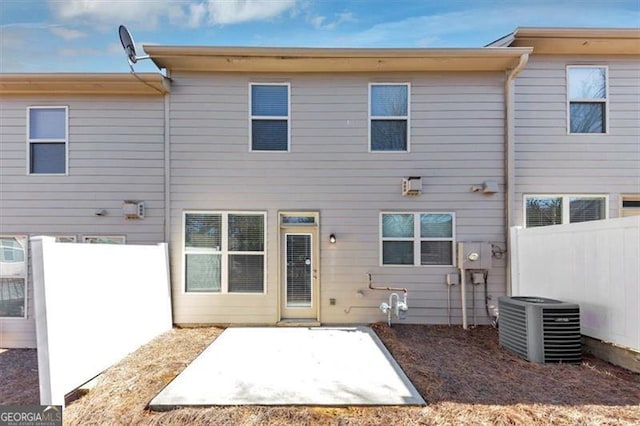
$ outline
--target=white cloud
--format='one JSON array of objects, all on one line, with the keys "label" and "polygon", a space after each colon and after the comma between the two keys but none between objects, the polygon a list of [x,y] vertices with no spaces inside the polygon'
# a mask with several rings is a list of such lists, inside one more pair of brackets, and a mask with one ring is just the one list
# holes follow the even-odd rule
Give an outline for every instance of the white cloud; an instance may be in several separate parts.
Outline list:
[{"label": "white cloud", "polygon": [[226,1],[212,0],[208,0],[208,21],[212,24],[230,24],[268,19],[273,18],[294,7],[297,0],[230,0]]},{"label": "white cloud", "polygon": [[84,32],[77,30],[68,28],[60,27],[53,27],[49,29],[51,33],[66,40],[72,40],[82,38],[86,36]]},{"label": "white cloud", "polygon": [[313,15],[308,17],[307,20],[315,29],[329,30],[333,30],[341,24],[351,22],[356,22],[354,15],[350,12],[342,12],[334,15],[334,20],[328,21],[326,16],[318,15]]},{"label": "white cloud", "polygon": [[120,23],[134,24],[142,28],[149,29],[158,27],[161,20],[166,19],[173,24],[186,26],[194,28],[206,24],[231,24],[270,19],[294,8],[298,0],[170,0],[166,1],[144,0],[129,0],[117,3],[112,1],[96,0],[69,0],[63,1],[49,0],[49,6],[56,17],[66,21],[76,21],[82,19],[104,25],[114,25]]}]

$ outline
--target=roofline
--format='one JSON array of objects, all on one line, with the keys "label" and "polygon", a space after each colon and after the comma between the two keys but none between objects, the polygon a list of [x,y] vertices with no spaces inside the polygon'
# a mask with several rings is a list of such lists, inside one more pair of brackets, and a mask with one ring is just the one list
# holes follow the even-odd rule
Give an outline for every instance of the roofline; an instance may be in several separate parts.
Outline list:
[{"label": "roofline", "polygon": [[502,37],[487,45],[489,47],[509,46],[514,47],[531,46],[534,50],[533,54],[572,55],[640,55],[640,30],[636,28],[567,28],[545,27],[519,27],[513,32]]},{"label": "roofline", "polygon": [[55,95],[59,94],[90,95],[153,95],[157,96],[167,94],[170,90],[170,80],[158,73],[15,73],[0,73],[0,95]]},{"label": "roofline", "polygon": [[144,49],[158,67],[173,70],[198,71],[259,72],[318,72],[415,71],[445,70],[450,71],[485,71],[505,70],[518,63],[520,57],[531,52],[530,48],[525,47],[511,48],[310,48],[288,47],[277,48],[267,47],[195,46],[143,45]]}]

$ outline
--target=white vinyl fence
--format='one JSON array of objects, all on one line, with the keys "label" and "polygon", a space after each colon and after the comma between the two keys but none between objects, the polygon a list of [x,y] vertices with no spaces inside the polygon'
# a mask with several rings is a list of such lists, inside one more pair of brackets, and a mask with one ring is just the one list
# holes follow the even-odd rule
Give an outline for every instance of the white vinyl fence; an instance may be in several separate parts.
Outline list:
[{"label": "white vinyl fence", "polygon": [[512,296],[538,296],[579,303],[581,311],[581,326],[582,334],[621,346],[640,351],[640,216],[581,223],[524,229],[516,227],[511,229],[512,271]]},{"label": "white vinyl fence", "polygon": [[36,237],[31,239],[36,327],[41,405],[64,405],[64,395],[86,382],[160,334],[172,328],[167,244],[150,246],[56,243],[52,237]]}]

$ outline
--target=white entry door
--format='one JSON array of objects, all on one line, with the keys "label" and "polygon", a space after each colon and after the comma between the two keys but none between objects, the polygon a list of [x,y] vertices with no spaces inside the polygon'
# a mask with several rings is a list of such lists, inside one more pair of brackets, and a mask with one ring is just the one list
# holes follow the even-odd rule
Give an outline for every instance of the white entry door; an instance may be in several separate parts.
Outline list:
[{"label": "white entry door", "polygon": [[282,231],[283,248],[282,253],[283,262],[282,285],[282,304],[281,313],[282,319],[317,319],[317,280],[318,274],[315,244],[315,240],[317,233],[315,229],[310,229],[303,232],[294,232]]}]

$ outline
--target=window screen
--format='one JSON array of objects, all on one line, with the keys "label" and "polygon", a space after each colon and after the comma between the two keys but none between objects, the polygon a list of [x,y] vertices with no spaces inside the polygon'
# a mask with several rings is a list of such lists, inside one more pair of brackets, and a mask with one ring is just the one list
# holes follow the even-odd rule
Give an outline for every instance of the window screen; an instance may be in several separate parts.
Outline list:
[{"label": "window screen", "polygon": [[67,107],[28,107],[28,131],[29,157],[28,172],[31,174],[65,174],[67,171]]},{"label": "window screen", "polygon": [[371,151],[408,151],[409,84],[372,84],[370,87],[370,147]]},{"label": "window screen", "polygon": [[577,67],[573,66],[567,68],[568,84],[569,112],[569,129],[570,133],[606,133],[607,90],[607,67],[589,67],[583,66]]},{"label": "window screen", "polygon": [[255,151],[287,151],[289,148],[289,86],[284,84],[251,84],[251,149]]}]

